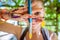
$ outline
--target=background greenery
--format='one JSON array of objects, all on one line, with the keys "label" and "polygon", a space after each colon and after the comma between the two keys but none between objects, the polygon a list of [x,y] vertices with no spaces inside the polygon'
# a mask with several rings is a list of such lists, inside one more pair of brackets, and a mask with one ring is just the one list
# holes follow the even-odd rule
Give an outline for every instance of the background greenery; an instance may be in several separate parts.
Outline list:
[{"label": "background greenery", "polygon": [[[45,0],[44,3],[45,8],[46,12],[45,18],[46,24],[46,28],[49,30],[53,31],[57,33],[60,32],[60,0]],[[48,22],[48,23],[47,24],[47,22]]]}]

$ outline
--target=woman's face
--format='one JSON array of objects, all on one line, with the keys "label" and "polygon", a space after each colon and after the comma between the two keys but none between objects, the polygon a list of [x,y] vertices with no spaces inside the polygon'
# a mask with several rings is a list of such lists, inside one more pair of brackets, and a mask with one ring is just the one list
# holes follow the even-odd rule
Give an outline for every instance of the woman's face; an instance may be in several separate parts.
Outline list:
[{"label": "woman's face", "polygon": [[[44,9],[42,8],[39,9],[33,8],[32,13],[31,17],[32,15],[32,29],[34,30],[39,28],[40,27],[40,23],[44,20]],[[28,13],[21,16],[23,17],[20,17],[24,19],[24,21],[28,21],[28,17],[29,17]]]},{"label": "woman's face", "polygon": [[33,16],[32,21],[33,19],[32,24],[32,29],[34,29],[39,28],[41,23],[44,19],[44,13],[42,12],[44,12],[43,8],[39,10],[37,9],[38,10],[33,10],[34,13],[31,15]]},{"label": "woman's face", "polygon": [[[32,16],[31,14],[32,18],[32,29],[34,30],[39,28],[41,23],[44,19],[44,12],[45,12],[43,7],[42,4],[43,3],[37,2],[39,3],[34,2],[33,4],[32,2],[32,7],[33,5],[32,10]],[[35,5],[36,4],[38,5]],[[26,14],[26,16],[27,16],[27,15]]]}]

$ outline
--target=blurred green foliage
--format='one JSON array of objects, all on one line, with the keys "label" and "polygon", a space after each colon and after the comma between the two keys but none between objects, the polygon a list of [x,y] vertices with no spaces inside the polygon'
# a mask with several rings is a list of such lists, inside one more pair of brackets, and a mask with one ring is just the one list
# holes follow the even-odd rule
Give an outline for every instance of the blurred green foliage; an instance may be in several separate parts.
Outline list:
[{"label": "blurred green foliage", "polygon": [[44,3],[46,14],[45,15],[46,27],[47,29],[52,31],[56,32],[56,33],[60,31],[60,14],[57,9],[59,6],[59,11],[60,9],[60,4],[59,0],[51,0],[53,1],[49,0],[45,0]]},{"label": "blurred green foliage", "polygon": [[11,7],[17,7],[24,6],[25,0],[1,0],[0,5],[0,6]]}]

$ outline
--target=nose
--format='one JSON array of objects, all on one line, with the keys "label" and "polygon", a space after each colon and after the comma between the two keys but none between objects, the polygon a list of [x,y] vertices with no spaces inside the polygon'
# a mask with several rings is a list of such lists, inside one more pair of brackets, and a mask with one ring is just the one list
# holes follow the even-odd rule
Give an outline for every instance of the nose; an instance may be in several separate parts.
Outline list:
[{"label": "nose", "polygon": [[32,22],[32,25],[36,24],[34,23],[36,22]]},{"label": "nose", "polygon": [[34,19],[32,22],[32,25],[36,25],[37,23]]}]

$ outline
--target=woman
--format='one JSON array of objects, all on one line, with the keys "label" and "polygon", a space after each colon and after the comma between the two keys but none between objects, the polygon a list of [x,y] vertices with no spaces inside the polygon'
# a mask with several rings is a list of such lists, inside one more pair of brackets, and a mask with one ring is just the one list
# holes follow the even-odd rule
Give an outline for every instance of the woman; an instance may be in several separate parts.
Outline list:
[{"label": "woman", "polygon": [[[41,29],[42,28],[41,25],[44,20],[44,13],[45,13],[44,7],[43,6],[42,0],[32,0],[32,15],[29,16],[29,15],[26,15],[26,12],[28,14],[28,10],[26,6],[24,8],[21,8],[18,10],[15,11],[15,13],[19,13],[24,15],[21,16],[21,18],[24,18],[24,20],[26,19],[26,20],[29,20],[27,18],[32,17],[33,20],[33,22],[32,22],[32,34],[33,34],[32,39],[29,38],[29,32],[28,31],[25,37],[26,37],[26,40],[40,40],[41,39],[41,40],[45,40],[43,39],[43,36],[41,32]],[[58,40],[57,37],[54,33],[49,31],[50,38],[51,40]],[[22,37],[21,38],[23,39]],[[19,11],[20,11],[20,12]],[[28,17],[27,17],[28,16]],[[53,37],[54,37],[54,38]]]},{"label": "woman", "polygon": [[[23,40],[25,38],[26,40],[46,40],[43,38],[43,35],[41,31],[42,29],[41,25],[44,20],[44,13],[45,13],[42,1],[39,0],[32,0],[32,15],[30,15],[28,14],[28,10],[26,6],[22,8],[19,8],[18,10],[12,12],[15,12],[13,13],[14,14],[14,13],[20,13],[21,15],[20,17],[22,20],[23,21],[25,22],[28,23],[29,21],[28,21],[28,18],[30,18],[31,17],[33,20],[32,20],[32,34],[33,34],[31,39],[29,38],[29,31],[28,30],[26,30],[27,31],[25,35],[25,32],[22,33],[22,36],[21,33],[19,34],[20,38],[18,37],[18,40],[20,39],[20,40]],[[49,36],[51,40],[58,40],[57,37],[54,33],[49,31]],[[19,33],[15,31],[17,36],[17,33]],[[22,31],[19,31],[22,32]],[[19,15],[17,14],[19,16]],[[23,37],[23,36],[25,36]],[[19,12],[20,11],[20,12]],[[16,16],[16,15],[15,15]],[[20,21],[21,21],[21,20]],[[21,29],[21,28],[20,29]],[[2,30],[2,29],[1,29]],[[22,29],[23,30],[23,29]],[[24,34],[24,35],[23,34]]]},{"label": "woman", "polygon": [[[28,31],[25,37],[26,37],[26,40],[46,40],[43,38],[43,36],[41,32],[41,27],[42,29],[41,25],[44,20],[44,13],[45,13],[42,1],[38,0],[32,0],[32,20],[33,18],[32,25],[32,34],[33,34],[31,39],[29,37],[29,33]],[[49,35],[51,36],[49,36],[51,40],[58,40],[56,35],[52,32],[49,31]],[[21,13],[26,12],[28,12],[26,10]]]}]

